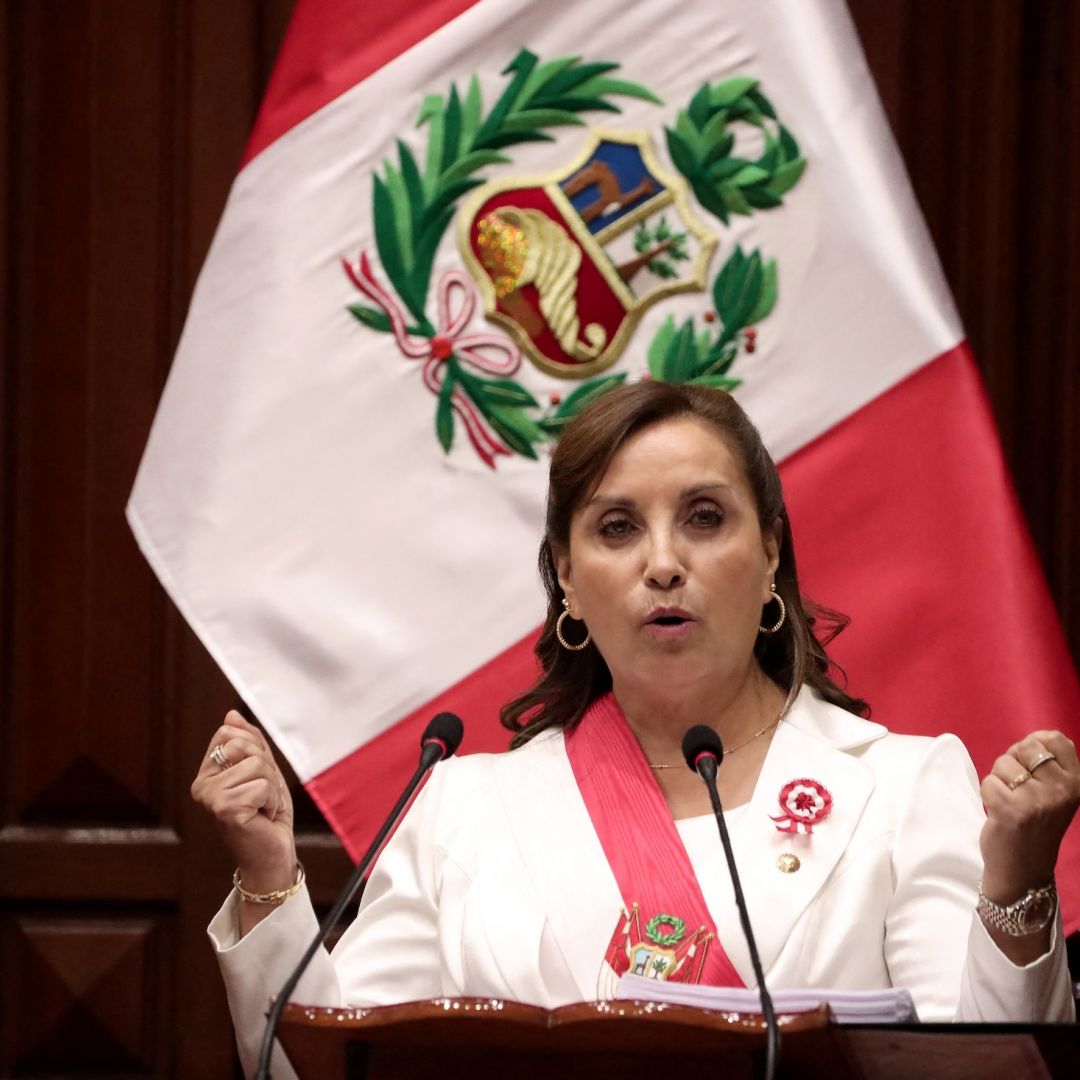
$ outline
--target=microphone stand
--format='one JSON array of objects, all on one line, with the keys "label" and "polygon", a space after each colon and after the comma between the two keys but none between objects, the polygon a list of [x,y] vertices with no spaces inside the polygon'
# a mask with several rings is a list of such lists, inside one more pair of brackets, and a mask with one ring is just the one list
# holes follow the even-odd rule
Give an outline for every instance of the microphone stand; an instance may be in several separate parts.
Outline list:
[{"label": "microphone stand", "polygon": [[706,752],[698,755],[693,765],[706,785],[717,822],[721,840],[731,877],[742,929],[747,942],[754,974],[757,981],[766,1028],[765,1080],[774,1080],[781,1048],[781,1036],[771,996],[767,988],[740,881],[717,787],[717,759],[712,753]]},{"label": "microphone stand", "polygon": [[433,738],[423,744],[419,765],[400,796],[382,827],[358,864],[332,907],[322,921],[318,931],[269,1010],[255,1076],[256,1080],[266,1080],[270,1076],[269,1067],[277,1026],[284,1008],[310,962],[336,924],[366,875],[380,849],[405,809],[424,776],[439,760],[448,755],[446,745],[439,739]]}]

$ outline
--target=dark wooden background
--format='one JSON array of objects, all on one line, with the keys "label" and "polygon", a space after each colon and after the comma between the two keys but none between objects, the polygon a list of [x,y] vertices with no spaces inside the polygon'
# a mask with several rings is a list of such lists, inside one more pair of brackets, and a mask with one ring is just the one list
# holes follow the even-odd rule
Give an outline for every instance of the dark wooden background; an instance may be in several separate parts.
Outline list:
[{"label": "dark wooden background", "polygon": [[[231,866],[187,794],[192,773],[233,692],[164,597],[136,550],[122,512],[196,277],[227,194],[291,7],[290,0],[7,0],[0,9],[0,282],[5,297],[0,370],[0,945],[0,1076],[226,1077],[235,1069],[226,1005],[203,929],[226,889]],[[1070,0],[857,0],[851,6],[986,380],[1018,489],[1074,651],[1080,646],[1080,482],[1078,342],[1080,279],[1080,8]],[[323,904],[344,877],[347,862],[309,804],[303,808],[303,858]]]}]

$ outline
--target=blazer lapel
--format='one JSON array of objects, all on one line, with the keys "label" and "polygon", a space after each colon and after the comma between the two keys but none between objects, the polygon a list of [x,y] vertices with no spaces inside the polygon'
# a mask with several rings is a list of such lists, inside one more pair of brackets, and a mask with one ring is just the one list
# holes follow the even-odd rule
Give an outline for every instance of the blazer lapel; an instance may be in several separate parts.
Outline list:
[{"label": "blazer lapel", "polygon": [[620,893],[582,799],[560,733],[546,738],[527,749],[502,756],[496,776],[512,832],[548,925],[583,1000],[596,1000],[602,960],[623,906]]},{"label": "blazer lapel", "polygon": [[[784,946],[796,922],[821,889],[850,842],[874,785],[873,774],[845,751],[883,736],[886,729],[825,704],[804,688],[776,732],[745,817],[734,831],[733,846],[766,976]],[[582,799],[559,733],[540,737],[526,749],[499,757],[495,775],[511,832],[544,918],[582,1000],[596,999],[602,960],[622,909],[622,897]],[[778,792],[788,781],[801,778],[817,780],[833,798],[831,813],[807,835],[778,831],[772,817],[779,815]],[[506,935],[516,947],[495,958],[516,995],[525,1000],[544,1000],[543,986],[522,985],[516,968],[527,964],[535,982],[537,965],[531,937]],[[726,953],[748,986],[754,986],[752,969],[733,900],[713,915]],[[801,863],[798,872],[784,874],[776,864],[780,854],[795,854]],[[544,926],[529,927],[538,949]],[[717,858],[723,859],[717,837]]]},{"label": "blazer lapel", "polygon": [[[804,690],[775,734],[745,816],[735,830],[733,849],[765,975],[780,953],[798,919],[819,892],[849,844],[875,783],[871,772],[844,750],[883,736],[885,728],[845,713],[824,703]],[[832,796],[832,810],[809,833],[779,831],[773,817],[780,816],[779,792],[788,781],[809,778],[824,786]],[[718,929],[727,953],[749,987],[754,985],[753,971],[732,898]],[[784,855],[797,856],[799,869],[793,873],[781,870],[777,859]]]}]

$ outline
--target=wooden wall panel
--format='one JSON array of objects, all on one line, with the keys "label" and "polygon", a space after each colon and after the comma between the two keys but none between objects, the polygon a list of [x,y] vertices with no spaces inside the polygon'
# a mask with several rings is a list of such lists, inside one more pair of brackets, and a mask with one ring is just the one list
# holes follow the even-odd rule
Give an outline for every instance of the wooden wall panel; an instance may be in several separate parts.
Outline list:
[{"label": "wooden wall panel", "polygon": [[[0,337],[0,969],[0,1075],[228,1076],[236,1069],[225,1002],[204,927],[224,894],[232,870],[210,824],[187,797],[191,775],[222,712],[236,701],[228,685],[154,582],[123,521],[123,509],[197,276],[228,193],[292,5],[288,0],[25,0],[0,6],[0,294],[6,299]],[[1080,168],[1080,6],[1068,0],[850,0],[869,60],[984,374],[1025,510],[1075,651],[1080,647],[1080,581],[1073,565],[1080,540],[1078,318],[1072,299],[1080,285],[1080,210],[1071,192]],[[327,904],[347,872],[347,861],[310,802],[297,791],[302,853],[318,905]]]},{"label": "wooden wall panel", "polygon": [[[0,1075],[230,1076],[236,1067],[224,993],[205,936],[205,924],[227,891],[232,869],[209,820],[191,804],[187,787],[211,733],[236,696],[160,590],[126,526],[123,510],[199,271],[233,178],[291,6],[286,0],[30,0],[0,7],[0,278],[7,284],[0,370],[0,711]],[[340,846],[300,791],[307,828],[301,844],[320,905],[326,905],[349,869]]]},{"label": "wooden wall panel", "polygon": [[12,1030],[10,1057],[12,1072],[42,1075],[84,1075],[89,1072],[113,1075],[161,1075],[170,1057],[168,1030],[173,976],[167,926],[155,916],[98,918],[86,917],[29,917],[13,920],[15,940],[12,972],[16,1001],[33,1002],[33,1007],[8,1014],[21,1020]]},{"label": "wooden wall panel", "polygon": [[1075,195],[1080,138],[1080,6],[1071,0],[951,0],[946,4],[929,0],[850,0],[849,5],[987,386],[1007,458],[1075,658],[1080,654],[1080,578],[1075,567],[1080,544],[1080,391],[1078,315],[1074,299],[1080,286],[1080,216]]},{"label": "wooden wall panel", "polygon": [[1080,51],[1080,12],[1075,4],[1056,1],[1030,23],[1024,69],[1024,132],[1019,155],[1016,277],[1018,298],[1019,347],[1013,359],[1019,368],[1022,410],[1009,450],[1023,481],[1021,494],[1075,645],[1080,641],[1080,579],[1075,568],[1080,547],[1080,321],[1076,303],[1080,281],[1080,212],[1077,207],[1077,170],[1080,165]]},{"label": "wooden wall panel", "polygon": [[168,70],[169,6],[132,1],[91,7],[85,22],[65,17],[66,3],[39,3],[16,8],[11,45],[20,91],[13,108],[14,138],[20,160],[14,179],[11,265],[18,359],[10,405],[16,456],[11,533],[13,569],[10,715],[12,722],[10,810],[13,820],[161,823],[171,761],[149,716],[160,689],[154,685],[163,603],[151,576],[137,563],[125,521],[115,511],[122,506],[160,383],[156,375],[165,270],[161,187],[146,180],[163,176],[171,117],[162,72]]}]

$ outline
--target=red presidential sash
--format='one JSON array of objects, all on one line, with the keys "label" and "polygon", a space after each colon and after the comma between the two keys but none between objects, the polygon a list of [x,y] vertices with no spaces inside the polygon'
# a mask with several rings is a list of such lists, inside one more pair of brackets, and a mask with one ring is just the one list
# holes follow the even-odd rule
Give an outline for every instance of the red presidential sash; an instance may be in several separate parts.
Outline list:
[{"label": "red presidential sash", "polygon": [[586,807],[625,904],[604,958],[618,976],[628,971],[664,980],[722,986],[744,986],[716,935],[716,929],[673,818],[640,747],[612,693],[595,701],[565,740],[568,758]]}]

